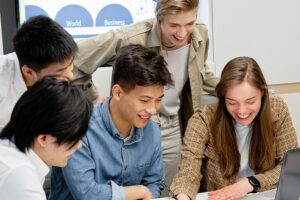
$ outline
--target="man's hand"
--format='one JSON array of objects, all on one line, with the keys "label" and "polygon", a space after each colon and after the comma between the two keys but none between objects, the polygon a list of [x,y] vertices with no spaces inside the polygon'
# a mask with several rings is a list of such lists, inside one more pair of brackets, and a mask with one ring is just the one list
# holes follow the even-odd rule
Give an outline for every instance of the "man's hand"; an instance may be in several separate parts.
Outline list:
[{"label": "man's hand", "polygon": [[136,199],[145,200],[149,200],[153,199],[153,198],[152,194],[148,188],[142,185],[137,185],[133,186],[129,186],[125,187],[125,199],[128,200],[138,200]]},{"label": "man's hand", "polygon": [[95,104],[103,102],[107,100],[108,98],[109,97],[102,96],[100,97],[98,97],[91,102],[94,104]]}]

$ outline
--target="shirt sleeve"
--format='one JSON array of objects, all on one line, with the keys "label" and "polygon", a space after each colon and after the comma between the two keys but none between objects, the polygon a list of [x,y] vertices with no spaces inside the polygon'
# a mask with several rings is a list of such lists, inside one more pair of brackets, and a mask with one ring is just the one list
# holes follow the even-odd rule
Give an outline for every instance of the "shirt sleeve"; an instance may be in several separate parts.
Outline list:
[{"label": "shirt sleeve", "polygon": [[0,199],[11,200],[21,199],[24,200],[46,200],[46,197],[40,181],[36,173],[30,167],[26,166],[20,166],[22,167],[15,168],[5,179],[1,187],[0,192]]},{"label": "shirt sleeve", "polygon": [[204,63],[205,75],[203,81],[203,90],[207,92],[212,95],[215,95],[215,88],[218,82],[219,82],[219,78],[216,77],[212,72],[210,67],[207,62],[208,51],[209,47],[209,39],[207,39],[207,42],[205,52],[204,59],[205,57],[205,65]]},{"label": "shirt sleeve", "polygon": [[273,126],[275,134],[275,138],[276,158],[276,166],[272,169],[269,170],[264,173],[258,174],[254,176],[259,180],[261,186],[261,191],[270,189],[276,187],[278,182],[282,165],[283,158],[286,151],[297,148],[298,146],[296,132],[291,119],[286,103],[279,97],[270,97],[271,102],[273,121]]},{"label": "shirt sleeve", "polygon": [[180,193],[184,193],[188,195],[191,199],[195,199],[200,186],[200,182],[202,178],[201,170],[202,162],[207,142],[208,144],[209,132],[208,134],[209,129],[207,121],[203,114],[199,111],[193,115],[189,121],[184,137],[181,153],[181,160],[178,173],[176,175],[171,185],[171,189],[176,196]]},{"label": "shirt sleeve", "polygon": [[86,137],[84,137],[82,141],[82,148],[78,149],[73,155],[70,159],[67,166],[61,169],[66,183],[74,199],[81,200],[91,200],[91,199],[95,200],[99,199],[104,200],[108,200],[112,199],[121,200],[125,199],[125,192],[124,188],[119,186],[110,180],[106,183],[97,183],[95,180],[95,162],[91,155]]},{"label": "shirt sleeve", "polygon": [[96,88],[93,83],[92,79],[92,75],[97,69],[99,67],[107,65],[111,65],[114,60],[117,51],[120,47],[123,40],[124,39],[122,29],[116,29],[118,30],[111,31],[107,33],[101,34],[95,37],[91,38],[84,39],[77,42],[78,47],[78,51],[75,57],[74,62],[74,67],[73,71],[74,75],[74,81],[73,79],[74,84],[82,86],[85,92],[90,99],[93,100],[98,97],[98,93]]}]

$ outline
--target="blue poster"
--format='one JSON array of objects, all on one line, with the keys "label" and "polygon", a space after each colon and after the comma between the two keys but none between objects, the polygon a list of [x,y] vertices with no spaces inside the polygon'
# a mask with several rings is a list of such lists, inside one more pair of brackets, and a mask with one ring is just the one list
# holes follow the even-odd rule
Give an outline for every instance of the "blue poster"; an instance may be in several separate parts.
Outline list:
[{"label": "blue poster", "polygon": [[122,26],[127,25],[150,18],[155,16],[154,10],[155,2],[151,0],[98,0],[55,0],[20,0],[19,2],[20,24],[32,16],[39,15],[45,15],[54,19],[72,35],[75,39],[79,39],[93,36]]}]

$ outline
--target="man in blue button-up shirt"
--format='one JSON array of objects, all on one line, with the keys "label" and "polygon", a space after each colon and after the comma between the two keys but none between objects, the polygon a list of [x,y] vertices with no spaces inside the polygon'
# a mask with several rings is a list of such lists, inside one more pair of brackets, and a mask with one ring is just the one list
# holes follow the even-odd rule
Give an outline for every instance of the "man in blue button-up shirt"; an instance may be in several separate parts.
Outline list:
[{"label": "man in blue button-up shirt", "polygon": [[173,84],[170,74],[165,65],[164,59],[154,51],[140,45],[129,45],[120,49],[117,54],[113,77],[114,83],[112,89],[112,97],[105,102],[95,105],[93,115],[91,119],[88,131],[82,142],[82,147],[74,154],[65,168],[53,168],[52,175],[50,199],[61,200],[71,199],[102,200],[111,199],[115,200],[146,199],[158,198],[162,189],[163,175],[163,163],[162,159],[160,130],[156,123],[150,120],[151,116],[159,111],[161,100],[164,94],[164,86]]}]

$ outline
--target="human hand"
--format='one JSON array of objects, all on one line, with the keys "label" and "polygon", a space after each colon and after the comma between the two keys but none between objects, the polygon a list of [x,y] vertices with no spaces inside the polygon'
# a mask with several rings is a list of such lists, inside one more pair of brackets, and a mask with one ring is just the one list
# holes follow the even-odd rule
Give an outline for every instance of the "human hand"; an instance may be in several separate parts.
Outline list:
[{"label": "human hand", "polygon": [[143,200],[149,200],[153,199],[152,193],[151,192],[146,186],[140,185],[137,185],[133,186],[129,186],[125,187],[125,199],[128,200],[138,200],[136,199]]},{"label": "human hand", "polygon": [[[177,195],[175,200],[190,200],[189,196],[185,195],[187,194],[181,193]],[[172,198],[173,200],[175,199],[173,198]]]},{"label": "human hand", "polygon": [[210,200],[231,200],[239,198],[246,196],[249,192],[253,191],[253,187],[250,184],[247,178],[244,178],[236,183],[222,188],[218,190],[210,192],[208,194]]},{"label": "human hand", "polygon": [[101,97],[98,97],[91,102],[94,104],[100,103],[106,101],[108,97],[103,96],[99,96]]}]

